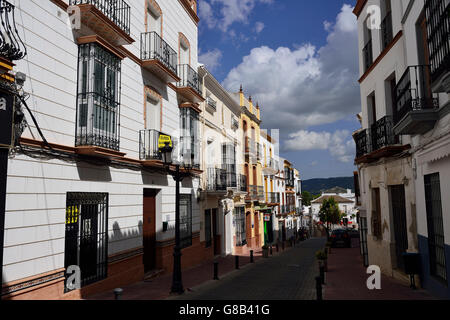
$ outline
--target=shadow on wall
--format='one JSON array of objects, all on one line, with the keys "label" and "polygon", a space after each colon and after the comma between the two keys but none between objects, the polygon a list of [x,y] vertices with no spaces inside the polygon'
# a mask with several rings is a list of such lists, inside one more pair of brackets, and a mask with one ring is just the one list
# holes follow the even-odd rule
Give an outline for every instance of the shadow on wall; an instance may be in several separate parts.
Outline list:
[{"label": "shadow on wall", "polygon": [[111,174],[109,166],[97,166],[91,165],[87,163],[81,163],[77,162],[77,169],[80,181],[92,181],[107,182],[111,182],[112,180]]},{"label": "shadow on wall", "polygon": [[151,173],[144,171],[142,171],[142,181],[143,185],[160,186],[168,186],[169,184],[169,180],[167,179],[172,179],[172,177],[167,175],[166,173],[162,171],[161,173],[157,172]]}]

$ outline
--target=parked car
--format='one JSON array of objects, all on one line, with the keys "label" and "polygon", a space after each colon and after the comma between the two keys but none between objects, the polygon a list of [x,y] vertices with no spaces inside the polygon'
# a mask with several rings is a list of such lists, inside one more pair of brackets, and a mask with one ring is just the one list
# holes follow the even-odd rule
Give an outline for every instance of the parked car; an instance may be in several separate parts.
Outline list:
[{"label": "parked car", "polygon": [[351,247],[351,238],[348,231],[343,229],[335,229],[337,230],[333,230],[331,235],[330,238],[332,245],[333,248],[340,246],[346,247],[349,248]]}]

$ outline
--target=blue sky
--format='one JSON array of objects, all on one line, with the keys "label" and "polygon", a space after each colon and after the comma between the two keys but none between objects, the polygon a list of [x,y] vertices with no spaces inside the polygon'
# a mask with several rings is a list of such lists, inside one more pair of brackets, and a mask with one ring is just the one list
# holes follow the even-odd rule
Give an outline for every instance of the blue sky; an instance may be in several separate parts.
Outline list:
[{"label": "blue sky", "polygon": [[296,0],[199,0],[199,15],[201,19],[199,26],[199,59],[229,91],[237,91],[242,83],[246,95],[251,95],[261,106],[263,129],[280,129],[281,155],[291,160],[300,171],[303,179],[345,176],[351,176],[355,168],[353,164],[355,148],[351,133],[361,126],[355,118],[360,111],[360,97],[359,93],[356,18],[352,13],[355,0],[341,1],[336,0],[318,1]]}]

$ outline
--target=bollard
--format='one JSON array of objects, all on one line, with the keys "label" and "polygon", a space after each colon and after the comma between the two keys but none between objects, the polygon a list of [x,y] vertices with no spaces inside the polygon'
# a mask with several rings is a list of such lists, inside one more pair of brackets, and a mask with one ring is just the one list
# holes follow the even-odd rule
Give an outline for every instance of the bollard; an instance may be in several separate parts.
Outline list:
[{"label": "bollard", "polygon": [[276,244],[276,250],[278,254],[279,251],[279,243]]},{"label": "bollard", "polygon": [[235,268],[238,269],[239,269],[239,256],[235,256]]},{"label": "bollard", "polygon": [[213,280],[219,280],[218,273],[218,267],[219,263],[218,262],[214,262],[214,276]]},{"label": "bollard", "polygon": [[250,263],[254,263],[254,251],[252,250],[250,250]]},{"label": "bollard", "polygon": [[282,249],[284,252],[285,248],[285,241],[282,241]]},{"label": "bollard", "polygon": [[123,289],[119,288],[116,288],[114,291],[115,296],[115,300],[120,300],[120,298],[123,292]]},{"label": "bollard", "polygon": [[323,299],[322,294],[322,290],[321,277],[319,276],[315,278],[316,280],[316,285],[317,299],[318,301],[322,301]]},{"label": "bollard", "polygon": [[320,273],[321,283],[324,284],[325,284],[325,274],[324,269],[326,268],[322,265],[321,267],[320,265],[319,271],[320,269]]},{"label": "bollard", "polygon": [[273,255],[273,248],[271,244],[270,249],[270,255]]}]

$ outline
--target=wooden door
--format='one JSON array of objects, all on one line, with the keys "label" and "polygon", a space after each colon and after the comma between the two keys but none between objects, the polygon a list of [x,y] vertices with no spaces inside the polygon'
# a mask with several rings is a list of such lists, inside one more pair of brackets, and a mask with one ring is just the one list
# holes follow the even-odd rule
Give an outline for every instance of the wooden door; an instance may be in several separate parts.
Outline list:
[{"label": "wooden door", "polygon": [[247,212],[246,215],[246,231],[247,245],[251,246],[252,230],[252,218],[250,212]]},{"label": "wooden door", "polygon": [[221,253],[221,237],[219,233],[218,235],[218,219],[217,214],[218,216],[218,211],[217,209],[213,209],[212,212],[212,231],[214,242],[214,255],[220,255]]},{"label": "wooden door", "polygon": [[144,271],[148,272],[156,268],[156,263],[156,200],[156,196],[157,192],[153,190],[148,189],[144,189],[143,214],[143,237],[144,257],[143,255],[144,263]]}]

